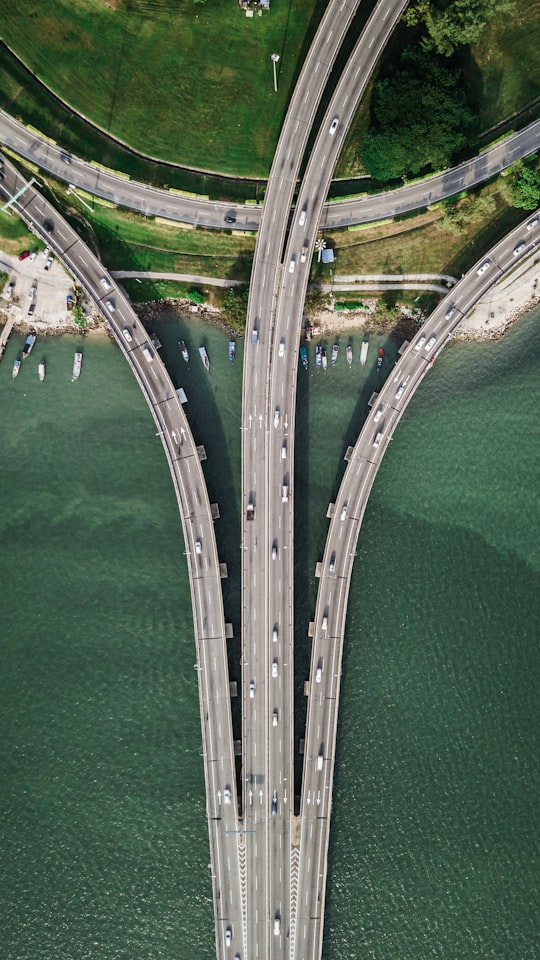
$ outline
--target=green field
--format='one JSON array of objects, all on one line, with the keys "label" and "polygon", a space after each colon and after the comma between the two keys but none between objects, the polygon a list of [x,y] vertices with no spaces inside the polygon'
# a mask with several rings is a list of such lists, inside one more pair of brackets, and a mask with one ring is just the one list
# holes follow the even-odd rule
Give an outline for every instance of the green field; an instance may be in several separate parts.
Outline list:
[{"label": "green field", "polygon": [[[148,155],[204,169],[250,176],[267,176],[297,71],[325,5],[318,0],[303,0],[302,5],[276,0],[270,12],[248,19],[234,0],[214,0],[207,4],[169,0],[120,0],[108,3],[97,0],[24,0],[3,10],[3,38],[29,68],[64,100],[108,132]],[[278,94],[274,93],[271,53],[280,54]],[[17,93],[14,89],[12,111],[17,114]]]}]

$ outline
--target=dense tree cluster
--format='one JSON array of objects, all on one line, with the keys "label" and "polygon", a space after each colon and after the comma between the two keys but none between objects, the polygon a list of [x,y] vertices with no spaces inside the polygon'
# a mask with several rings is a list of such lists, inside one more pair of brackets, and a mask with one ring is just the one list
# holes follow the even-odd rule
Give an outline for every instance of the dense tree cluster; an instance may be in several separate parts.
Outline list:
[{"label": "dense tree cluster", "polygon": [[430,166],[436,169],[447,166],[455,153],[466,144],[473,121],[461,83],[459,73],[442,58],[419,49],[406,49],[400,61],[375,87],[372,106],[372,123],[364,142],[364,165],[373,178],[384,181],[418,173]]},{"label": "dense tree cluster", "polygon": [[421,23],[426,27],[427,35],[423,42],[424,48],[434,49],[440,55],[449,56],[461,45],[476,43],[479,39],[488,22],[499,14],[511,15],[515,9],[515,0],[417,0],[409,9],[405,15],[405,21],[410,25],[417,25]]},{"label": "dense tree cluster", "polygon": [[540,172],[529,165],[520,162],[517,170],[512,177],[509,188],[511,201],[515,207],[526,210],[532,210],[537,208],[540,204]]}]

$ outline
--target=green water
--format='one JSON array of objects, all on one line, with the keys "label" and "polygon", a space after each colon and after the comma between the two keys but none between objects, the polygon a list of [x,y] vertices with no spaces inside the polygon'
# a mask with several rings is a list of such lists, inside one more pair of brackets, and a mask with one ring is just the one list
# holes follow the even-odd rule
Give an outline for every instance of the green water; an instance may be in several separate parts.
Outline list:
[{"label": "green water", "polygon": [[[0,370],[0,505],[2,609],[1,788],[3,930],[1,955],[8,960],[210,960],[214,955],[213,918],[190,601],[181,528],[167,469],[152,419],[118,350],[104,338],[85,340],[82,378],[70,383],[75,338],[39,341],[14,382],[10,365],[23,341],[12,336]],[[538,388],[540,344],[539,311],[524,319],[498,343],[454,346],[433,366],[396,434],[375,485],[358,546],[347,630],[324,958],[532,960],[538,952],[538,608],[540,561],[538,549]],[[327,503],[334,498],[344,468],[343,453],[355,436],[377,382],[374,339],[365,369],[345,365],[343,338],[337,366],[324,372],[299,371],[296,494],[296,596],[297,692],[301,692],[309,658],[307,628],[316,596],[314,568],[325,541]],[[158,330],[175,384],[185,386],[193,433],[209,454],[204,467],[212,500],[220,502],[217,541],[231,577],[223,584],[227,619],[239,625],[241,343],[234,366],[227,361],[227,338],[219,331],[172,319]],[[175,347],[179,336],[187,340],[193,357],[187,368]],[[195,349],[206,344],[212,371],[206,375]],[[230,648],[231,675],[238,678],[238,640]],[[39,385],[36,365],[43,354],[47,360],[47,381]],[[391,368],[397,345],[386,342],[385,373]],[[300,696],[296,733],[304,723]]]}]

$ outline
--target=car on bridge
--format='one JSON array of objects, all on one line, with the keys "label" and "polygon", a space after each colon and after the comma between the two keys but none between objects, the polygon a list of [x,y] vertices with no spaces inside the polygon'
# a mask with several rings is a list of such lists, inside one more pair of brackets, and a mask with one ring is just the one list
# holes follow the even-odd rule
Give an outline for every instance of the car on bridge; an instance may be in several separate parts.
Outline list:
[{"label": "car on bridge", "polygon": [[455,304],[454,304],[450,306],[445,315],[445,319],[448,320],[453,316],[457,309]]},{"label": "car on bridge", "polygon": [[433,347],[436,341],[436,337],[432,336],[428,341],[425,348],[427,352],[428,351]]},{"label": "car on bridge", "polygon": [[526,227],[527,231],[530,231],[538,225],[539,221],[539,217],[535,216],[528,222]]},{"label": "car on bridge", "polygon": [[271,670],[273,678],[277,678],[278,674],[278,659],[274,657],[272,664],[272,670]]},{"label": "car on bridge", "polygon": [[230,926],[226,928],[225,933],[225,944],[228,948],[231,945],[232,941],[232,929]]},{"label": "car on bridge", "polygon": [[275,407],[274,418],[274,427],[277,428],[279,424],[280,420],[280,411],[279,407]]},{"label": "car on bridge", "polygon": [[322,679],[323,665],[323,658],[320,658],[317,665],[315,679],[316,683],[320,683]]},{"label": "car on bridge", "polygon": [[278,355],[281,359],[284,356],[285,352],[285,338],[281,338],[279,345],[278,354]]},{"label": "car on bridge", "polygon": [[277,813],[278,805],[278,797],[277,790],[274,790],[273,792],[271,810],[272,814],[276,814]]},{"label": "car on bridge", "polygon": [[300,214],[299,220],[298,222],[299,226],[304,226],[304,225],[306,221],[307,211],[305,207],[303,208]]},{"label": "car on bridge", "polygon": [[488,258],[481,265],[478,269],[477,271],[477,275],[480,276],[484,274],[489,267],[491,262]]},{"label": "car on bridge", "polygon": [[277,642],[278,638],[278,627],[276,624],[273,629],[272,636],[272,640],[273,642]]},{"label": "car on bridge", "polygon": [[277,708],[274,708],[273,713],[272,721],[274,727],[278,725],[278,716],[279,716]]},{"label": "car on bridge", "polygon": [[404,392],[405,388],[405,386],[403,382],[399,385],[399,386],[395,396],[396,399],[400,399]]},{"label": "car on bridge", "polygon": [[229,785],[227,785],[224,789],[223,798],[224,796],[224,801],[227,805],[231,803],[231,789]]},{"label": "car on bridge", "polygon": [[329,129],[329,133],[332,137],[334,135],[337,129],[339,121],[339,117],[337,115],[332,121],[331,125]]},{"label": "car on bridge", "polygon": [[272,546],[272,560],[276,560],[277,558],[278,552],[278,548],[277,541],[274,541],[273,545]]},{"label": "car on bridge", "polygon": [[123,335],[127,342],[132,342],[132,335],[130,330],[127,327],[123,329]]},{"label": "car on bridge", "polygon": [[253,678],[250,682],[249,689],[249,695],[251,699],[253,699],[255,694],[256,684],[254,679]]},{"label": "car on bridge", "polygon": [[526,245],[525,241],[521,241],[514,249],[513,251],[513,255],[516,256],[518,255],[525,249]]},{"label": "car on bridge", "polygon": [[329,572],[333,573],[335,571],[336,561],[336,553],[337,552],[333,551],[330,558],[329,567]]}]

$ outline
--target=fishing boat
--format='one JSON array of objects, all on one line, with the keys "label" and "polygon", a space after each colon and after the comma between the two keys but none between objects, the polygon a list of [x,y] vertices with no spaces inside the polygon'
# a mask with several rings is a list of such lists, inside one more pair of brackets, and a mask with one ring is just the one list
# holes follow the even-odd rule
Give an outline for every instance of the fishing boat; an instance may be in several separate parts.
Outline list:
[{"label": "fishing boat", "polygon": [[353,356],[352,349],[352,345],[348,344],[346,350],[346,355],[347,361],[350,367],[352,364]]},{"label": "fishing boat", "polygon": [[17,377],[19,373],[21,364],[21,360],[20,359],[16,359],[13,364],[12,375],[13,379]]},{"label": "fishing boat", "polygon": [[232,362],[235,360],[235,341],[229,341],[228,353],[229,361]]},{"label": "fishing boat", "polygon": [[23,359],[28,357],[35,343],[36,339],[36,335],[31,334],[26,337],[25,345],[23,351]]},{"label": "fishing boat", "polygon": [[379,354],[376,365],[376,371],[380,371],[382,367],[384,355],[384,349],[380,347],[378,352]]},{"label": "fishing boat", "polygon": [[45,361],[43,360],[39,363],[38,368],[38,372],[39,382],[43,382],[45,378],[46,369],[45,368]]},{"label": "fishing boat", "polygon": [[180,350],[182,357],[187,364],[189,361],[189,353],[186,344],[184,340],[178,341],[178,346]]},{"label": "fishing boat", "polygon": [[339,344],[334,344],[332,348],[331,361],[333,365],[335,365],[337,360],[339,348]]},{"label": "fishing boat", "polygon": [[362,344],[361,349],[360,362],[363,367],[366,362],[369,345],[369,341],[364,341]]},{"label": "fishing boat", "polygon": [[205,347],[199,347],[199,351],[202,362],[206,370],[209,371],[210,365],[209,358]]},{"label": "fishing boat", "polygon": [[327,369],[327,352],[325,348],[322,348],[322,369],[325,370]]},{"label": "fishing boat", "polygon": [[81,371],[83,356],[81,352],[75,352],[72,373],[72,382],[79,378]]},{"label": "fishing boat", "polygon": [[303,367],[307,370],[308,368],[308,352],[306,347],[302,346],[300,349],[300,356]]},{"label": "fishing boat", "polygon": [[319,369],[321,368],[322,360],[322,349],[320,346],[316,346],[315,352],[315,356],[316,368]]}]

